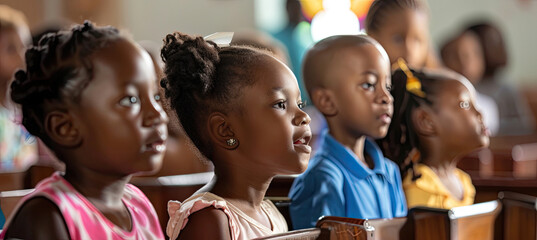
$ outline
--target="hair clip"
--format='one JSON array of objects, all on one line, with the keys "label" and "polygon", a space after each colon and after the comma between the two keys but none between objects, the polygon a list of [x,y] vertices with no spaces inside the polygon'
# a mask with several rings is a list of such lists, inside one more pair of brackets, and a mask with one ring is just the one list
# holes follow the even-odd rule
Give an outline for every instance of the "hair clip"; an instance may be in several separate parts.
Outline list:
[{"label": "hair clip", "polygon": [[204,37],[204,40],[207,41],[211,41],[215,43],[218,47],[229,47],[233,37],[234,33],[235,32],[218,32],[214,33]]},{"label": "hair clip", "polygon": [[400,68],[405,74],[407,76],[407,80],[406,87],[407,91],[415,95],[420,97],[425,98],[426,96],[425,92],[422,91],[422,88],[420,80],[412,74],[405,62],[402,58],[398,58],[397,62]]}]

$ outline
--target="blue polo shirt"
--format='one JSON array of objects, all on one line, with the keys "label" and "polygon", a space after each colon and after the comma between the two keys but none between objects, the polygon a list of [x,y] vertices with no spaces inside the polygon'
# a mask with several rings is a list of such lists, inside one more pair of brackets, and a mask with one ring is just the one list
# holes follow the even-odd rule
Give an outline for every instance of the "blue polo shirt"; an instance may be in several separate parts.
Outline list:
[{"label": "blue polo shirt", "polygon": [[5,222],[5,218],[1,209],[0,210],[0,229],[3,229],[3,226]]},{"label": "blue polo shirt", "polygon": [[291,199],[290,212],[292,222],[295,229],[314,227],[319,217],[324,216],[336,216],[366,219],[404,217],[408,213],[399,170],[396,164],[385,158],[375,142],[367,138],[365,142],[364,153],[371,157],[375,165],[373,169],[363,164],[353,152],[338,142],[329,134],[325,131],[322,145],[310,162],[307,170],[294,181],[289,194]]}]

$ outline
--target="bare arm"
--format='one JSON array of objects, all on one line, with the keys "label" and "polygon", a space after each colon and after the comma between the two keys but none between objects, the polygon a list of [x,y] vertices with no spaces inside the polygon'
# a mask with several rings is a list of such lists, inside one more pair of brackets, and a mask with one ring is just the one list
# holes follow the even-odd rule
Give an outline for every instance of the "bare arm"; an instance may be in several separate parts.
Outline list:
[{"label": "bare arm", "polygon": [[21,239],[70,239],[68,231],[63,217],[60,211],[56,205],[48,199],[42,197],[38,197],[29,200],[23,205],[14,218],[8,228],[6,234],[6,239],[14,238]]},{"label": "bare arm", "polygon": [[184,229],[181,231],[178,239],[231,239],[231,235],[228,218],[224,212],[213,207],[208,207],[197,212],[189,216],[188,222]]}]

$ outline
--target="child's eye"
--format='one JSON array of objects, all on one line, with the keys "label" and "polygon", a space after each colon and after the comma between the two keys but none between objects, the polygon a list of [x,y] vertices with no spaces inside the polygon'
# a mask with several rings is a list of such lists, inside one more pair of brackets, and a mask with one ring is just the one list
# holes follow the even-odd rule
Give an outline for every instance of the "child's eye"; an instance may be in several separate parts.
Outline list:
[{"label": "child's eye", "polygon": [[466,110],[470,109],[470,105],[469,101],[462,101],[459,103],[459,107]]},{"label": "child's eye", "polygon": [[392,91],[392,85],[386,85],[386,90],[390,92]]},{"label": "child's eye", "polygon": [[126,96],[120,100],[119,104],[123,106],[128,107],[132,105],[137,104],[139,101],[137,97],[131,96]]},{"label": "child's eye", "polygon": [[298,105],[299,108],[302,109],[306,106],[306,102],[299,102]]},{"label": "child's eye", "polygon": [[160,94],[156,94],[155,96],[154,94],[154,98],[156,101],[160,101],[161,99],[161,98]]},{"label": "child's eye", "polygon": [[274,108],[279,109],[286,109],[286,101],[281,101],[273,105]]},{"label": "child's eye", "polygon": [[360,86],[364,89],[370,91],[374,91],[375,89],[375,84],[368,83],[366,82],[367,83],[362,83]]},{"label": "child's eye", "polygon": [[403,41],[403,36],[402,36],[398,34],[394,36],[393,37],[392,39],[394,43],[402,43]]}]

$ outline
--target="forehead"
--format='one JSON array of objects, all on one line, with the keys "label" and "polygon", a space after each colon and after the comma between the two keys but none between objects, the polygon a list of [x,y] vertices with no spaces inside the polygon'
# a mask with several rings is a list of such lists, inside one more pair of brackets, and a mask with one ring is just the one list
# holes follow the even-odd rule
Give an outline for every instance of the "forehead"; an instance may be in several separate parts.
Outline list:
[{"label": "forehead", "polygon": [[[425,11],[420,9],[413,9],[405,8],[403,9],[399,8],[395,8],[388,11],[385,16],[384,23],[382,26],[385,30],[404,32],[413,31],[425,34],[428,30],[428,17]],[[382,29],[379,31],[383,31]]]},{"label": "forehead", "polygon": [[[465,84],[464,81],[455,79],[444,79],[441,84],[440,89],[437,95],[439,95],[438,97],[444,101],[454,101],[467,100],[474,97],[473,94],[473,89],[472,85]],[[466,99],[460,99],[464,97]]]},{"label": "forehead", "polygon": [[93,81],[99,81],[104,80],[108,82],[115,79],[115,83],[122,85],[143,83],[149,80],[151,80],[156,83],[156,75],[154,67],[149,55],[144,51],[129,41],[120,39],[109,43],[108,45],[103,48],[98,50],[91,56],[94,69],[94,77]]},{"label": "forehead", "polygon": [[325,68],[332,74],[339,74],[360,73],[365,70],[370,69],[374,69],[382,73],[389,73],[389,59],[383,54],[383,50],[371,43],[363,43],[339,48],[338,50],[334,52],[333,59],[330,64]]},{"label": "forehead", "polygon": [[280,61],[272,57],[267,55],[263,55],[253,66],[253,77],[255,78],[255,82],[253,86],[257,86],[265,89],[269,91],[273,91],[267,89],[283,89],[298,90],[298,83],[295,76],[289,68],[284,64]]}]

